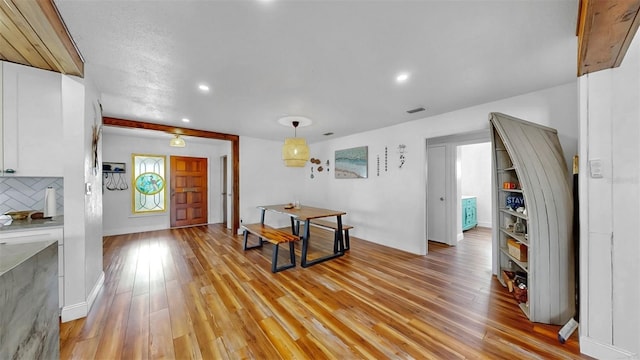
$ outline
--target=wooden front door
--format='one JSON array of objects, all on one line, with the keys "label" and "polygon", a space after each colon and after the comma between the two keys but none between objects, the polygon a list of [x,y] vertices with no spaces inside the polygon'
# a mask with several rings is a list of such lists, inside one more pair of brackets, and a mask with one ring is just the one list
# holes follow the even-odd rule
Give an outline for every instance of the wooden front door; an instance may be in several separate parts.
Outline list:
[{"label": "wooden front door", "polygon": [[190,157],[170,156],[171,198],[171,227],[176,227],[192,225],[204,224],[208,223],[208,192],[207,159]]}]

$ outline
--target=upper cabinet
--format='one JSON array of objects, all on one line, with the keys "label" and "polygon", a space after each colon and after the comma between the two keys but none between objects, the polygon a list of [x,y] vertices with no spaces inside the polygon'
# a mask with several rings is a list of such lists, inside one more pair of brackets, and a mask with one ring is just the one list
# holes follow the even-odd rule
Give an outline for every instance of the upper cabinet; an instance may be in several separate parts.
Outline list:
[{"label": "upper cabinet", "polygon": [[3,176],[63,177],[63,148],[64,144],[61,93],[61,74],[11,63],[2,62],[2,157],[0,161]]}]

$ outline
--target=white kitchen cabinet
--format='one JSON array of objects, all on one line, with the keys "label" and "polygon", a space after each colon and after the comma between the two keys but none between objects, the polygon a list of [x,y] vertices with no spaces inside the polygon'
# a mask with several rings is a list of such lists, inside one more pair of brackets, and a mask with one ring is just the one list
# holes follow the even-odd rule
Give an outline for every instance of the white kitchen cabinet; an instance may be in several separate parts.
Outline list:
[{"label": "white kitchen cabinet", "polygon": [[59,306],[61,309],[64,305],[64,237],[63,226],[53,226],[51,227],[42,227],[35,229],[28,229],[12,231],[4,230],[0,231],[0,243],[9,243],[14,244],[36,242],[40,241],[57,240],[58,242],[58,264]]},{"label": "white kitchen cabinet", "polygon": [[61,74],[53,72],[6,62],[2,62],[2,158],[1,163],[4,176],[63,177],[63,130],[61,88]]}]

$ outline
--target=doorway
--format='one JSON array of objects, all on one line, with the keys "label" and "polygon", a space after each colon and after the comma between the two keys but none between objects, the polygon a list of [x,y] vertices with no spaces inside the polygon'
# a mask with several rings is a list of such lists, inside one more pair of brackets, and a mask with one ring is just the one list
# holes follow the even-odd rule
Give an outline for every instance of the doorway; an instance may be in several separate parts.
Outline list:
[{"label": "doorway", "polygon": [[[454,246],[463,238],[462,227],[462,196],[467,194],[463,194],[462,185],[463,172],[460,155],[461,151],[461,146],[482,143],[490,143],[490,134],[488,130],[479,131],[426,139],[427,155],[427,217],[426,221],[427,233],[427,241],[431,240]],[[488,196],[489,216],[492,217],[491,185],[488,190],[483,190],[483,196]],[[491,153],[482,166],[488,167],[489,174],[491,174]],[[488,177],[491,184],[492,177]]]},{"label": "doorway", "polygon": [[175,227],[206,224],[208,223],[208,164],[207,158],[172,156],[170,158],[170,177],[171,181],[170,198],[170,226]]},{"label": "doorway", "polygon": [[466,231],[477,227],[488,228],[492,228],[492,191],[491,183],[492,179],[491,146],[491,142],[482,142],[462,145],[459,145],[457,150],[459,174],[460,179],[458,192],[461,196],[461,211],[457,221],[461,223],[462,229],[458,236],[458,241],[464,237]]}]

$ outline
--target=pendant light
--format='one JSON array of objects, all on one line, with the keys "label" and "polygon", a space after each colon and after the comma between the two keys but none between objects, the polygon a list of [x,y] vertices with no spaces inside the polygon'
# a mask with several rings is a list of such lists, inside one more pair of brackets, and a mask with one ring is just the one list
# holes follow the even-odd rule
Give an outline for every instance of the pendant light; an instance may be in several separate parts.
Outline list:
[{"label": "pendant light", "polygon": [[186,144],[183,138],[181,138],[179,134],[175,134],[175,137],[171,139],[169,145],[172,147],[185,147]]},{"label": "pendant light", "polygon": [[309,149],[304,138],[297,138],[297,128],[300,124],[300,121],[295,120],[290,122],[294,129],[294,138],[286,138],[282,150],[282,157],[287,167],[304,167],[309,157]]}]

